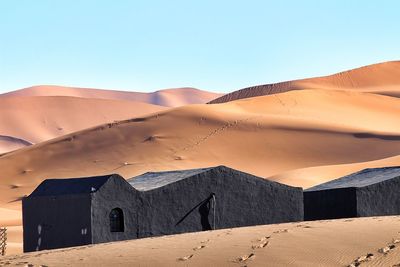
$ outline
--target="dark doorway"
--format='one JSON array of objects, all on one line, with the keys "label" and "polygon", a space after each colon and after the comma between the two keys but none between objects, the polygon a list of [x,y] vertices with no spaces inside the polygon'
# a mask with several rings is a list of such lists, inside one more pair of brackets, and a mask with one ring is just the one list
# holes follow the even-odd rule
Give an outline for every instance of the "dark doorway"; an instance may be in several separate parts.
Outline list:
[{"label": "dark doorway", "polygon": [[122,209],[118,208],[113,208],[115,209],[112,209],[109,215],[110,221],[110,232],[124,232],[124,218]]}]

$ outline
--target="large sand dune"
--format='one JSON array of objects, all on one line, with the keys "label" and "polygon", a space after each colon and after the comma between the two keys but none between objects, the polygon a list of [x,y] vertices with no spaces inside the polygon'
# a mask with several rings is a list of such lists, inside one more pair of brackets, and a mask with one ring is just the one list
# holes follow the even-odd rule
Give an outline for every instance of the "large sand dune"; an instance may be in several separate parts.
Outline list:
[{"label": "large sand dune", "polygon": [[101,124],[148,114],[166,109],[166,107],[138,102],[118,100],[95,99],[61,96],[38,96],[34,97],[0,97],[0,153],[6,152],[54,138],[63,135]]},{"label": "large sand dune", "polygon": [[167,89],[150,93],[134,92],[109,90],[86,88],[69,87],[50,85],[42,85],[40,86],[35,86],[7,93],[0,95],[0,97],[5,97],[16,96],[20,97],[35,96],[67,96],[88,98],[95,99],[106,99],[142,102],[150,104],[171,107],[184,106],[182,105],[205,103],[214,99],[222,95],[217,93],[209,92],[190,87]]},{"label": "large sand dune", "polygon": [[400,236],[399,231],[400,219],[399,215],[391,217],[378,217],[291,223],[229,229],[143,239],[70,248],[8,256],[0,259],[0,265],[13,266],[27,264],[47,266],[352,266],[393,266],[397,266],[400,262]]},{"label": "large sand dune", "polygon": [[[378,95],[354,92],[311,90],[304,90],[241,100],[218,105],[194,105],[177,108],[154,114],[150,116],[114,123],[107,124],[57,138],[15,151],[0,157],[0,191],[0,204],[4,207],[18,207],[21,196],[30,193],[44,178],[85,176],[116,172],[129,177],[148,171],[192,168],[219,165],[225,165],[264,177],[268,177],[295,169],[319,166],[355,163],[376,160],[399,155],[400,148],[400,99]],[[291,179],[288,184],[303,186],[310,186],[320,181],[311,177],[305,181],[301,179]]]},{"label": "large sand dune", "polygon": [[285,92],[293,90],[315,89],[336,90],[354,90],[360,92],[366,92],[397,97],[400,97],[400,61],[391,61],[389,62],[375,64],[335,74],[328,76],[304,79],[278,83],[262,85],[246,88],[227,94],[210,102],[211,103],[221,103],[246,98],[258,96],[267,95]]}]

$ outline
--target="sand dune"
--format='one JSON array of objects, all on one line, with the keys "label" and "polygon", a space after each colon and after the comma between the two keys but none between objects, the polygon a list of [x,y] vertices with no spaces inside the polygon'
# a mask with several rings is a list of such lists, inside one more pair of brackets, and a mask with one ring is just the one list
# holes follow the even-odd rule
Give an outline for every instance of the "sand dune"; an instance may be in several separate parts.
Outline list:
[{"label": "sand dune", "polygon": [[108,90],[85,88],[70,87],[50,85],[43,85],[39,86],[35,86],[7,93],[0,95],[0,97],[5,97],[16,96],[20,97],[35,96],[67,96],[88,98],[95,99],[103,99],[120,100],[140,102],[156,105],[171,107],[184,106],[182,105],[205,103],[222,95],[217,93],[209,92],[189,87],[160,90],[155,92],[148,93],[121,91]]},{"label": "sand dune", "polygon": [[[157,112],[152,115],[106,124],[70,134],[14,151],[0,157],[0,208],[0,226],[10,222],[5,220],[10,211],[20,211],[20,197],[30,193],[43,179],[57,177],[75,177],[111,173],[120,173],[126,178],[148,171],[195,168],[219,165],[225,165],[263,177],[271,177],[276,180],[292,185],[308,187],[354,170],[358,168],[399,165],[400,137],[400,99],[381,95],[345,91],[323,90],[298,90],[284,93],[246,99],[215,105],[191,105]],[[21,233],[15,225],[13,246],[15,251],[21,248]],[[20,217],[12,219],[20,222]]]},{"label": "sand dune", "polygon": [[358,171],[363,169],[387,166],[400,166],[400,156],[391,157],[377,160],[345,164],[319,166],[304,168],[297,169],[285,172],[269,177],[271,179],[280,182],[304,187],[305,188],[311,187],[317,184],[326,182]]},{"label": "sand dune", "polygon": [[158,111],[165,110],[167,107],[153,105],[145,103],[128,101],[116,100],[94,99],[71,97],[49,97],[0,97],[0,153],[6,152],[54,138],[63,135],[97,125],[101,124],[143,115]]},{"label": "sand dune", "polygon": [[[0,190],[5,193],[0,196],[0,204],[10,206],[22,196],[32,191],[43,179],[53,177],[72,177],[116,172],[129,177],[148,171],[193,168],[220,165],[225,165],[264,177],[268,177],[299,168],[362,162],[380,159],[398,155],[400,150],[400,99],[384,96],[351,92],[314,90],[301,90],[281,94],[241,100],[219,105],[194,105],[172,109],[146,117],[104,125],[68,135],[15,151],[0,157]],[[301,179],[288,184],[303,185]],[[304,185],[311,186],[309,180]]]},{"label": "sand dune", "polygon": [[[364,266],[397,266],[400,262],[400,237],[399,232],[400,216],[378,217],[291,223],[239,228],[219,230],[118,242],[30,253],[8,256],[0,259],[0,264],[14,265],[29,264],[51,266],[167,266],[316,266],[348,266],[355,263],[360,263]],[[387,252],[383,253],[383,248],[388,248]]]},{"label": "sand dune", "polygon": [[370,65],[363,67],[327,76],[290,81],[272,84],[260,85],[242,89],[225,95],[210,102],[211,103],[221,103],[246,98],[273,94],[285,92],[293,90],[314,89],[337,90],[354,90],[360,92],[367,92],[396,97],[400,97],[400,61],[392,61],[388,62]]}]

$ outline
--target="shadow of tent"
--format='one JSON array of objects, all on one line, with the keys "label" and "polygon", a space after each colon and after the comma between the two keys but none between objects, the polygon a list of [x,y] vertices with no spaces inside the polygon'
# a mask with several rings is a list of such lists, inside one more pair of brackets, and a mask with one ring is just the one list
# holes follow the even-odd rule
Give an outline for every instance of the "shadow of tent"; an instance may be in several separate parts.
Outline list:
[{"label": "shadow of tent", "polygon": [[[203,231],[212,229],[211,225],[209,221],[209,215],[211,207],[212,199],[215,202],[215,194],[211,192],[210,196],[205,199],[196,205],[183,216],[175,225],[176,226],[177,226],[182,222],[193,212],[198,208],[198,210],[200,214],[200,222],[202,226]],[[214,226],[215,228],[215,224],[214,222]],[[215,203],[214,202],[214,205],[215,207]],[[215,218],[215,213],[214,216]]]}]

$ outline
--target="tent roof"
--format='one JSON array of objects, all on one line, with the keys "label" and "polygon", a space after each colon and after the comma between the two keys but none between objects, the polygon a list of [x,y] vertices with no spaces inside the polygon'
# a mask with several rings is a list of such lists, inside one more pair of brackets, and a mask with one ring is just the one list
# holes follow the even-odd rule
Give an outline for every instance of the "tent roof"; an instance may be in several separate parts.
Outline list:
[{"label": "tent roof", "polygon": [[210,168],[204,168],[184,170],[174,171],[152,172],[148,172],[138,176],[131,178],[127,180],[136,190],[142,191],[146,191],[154,189],[185,179],[218,167],[212,167]]},{"label": "tent roof", "polygon": [[82,178],[56,179],[46,179],[32,192],[30,196],[36,197],[37,196],[50,196],[65,195],[74,194],[91,193],[99,190],[112,175],[107,175],[105,176],[101,176]]},{"label": "tent roof", "polygon": [[395,178],[400,177],[400,166],[394,166],[396,167],[373,168],[365,169],[355,173],[324,183],[310,188],[304,191],[316,191],[329,189],[342,188],[355,187],[360,188],[358,187],[363,187],[378,183]]}]

